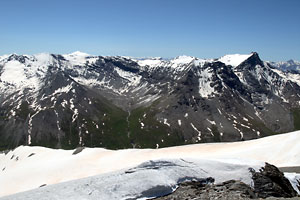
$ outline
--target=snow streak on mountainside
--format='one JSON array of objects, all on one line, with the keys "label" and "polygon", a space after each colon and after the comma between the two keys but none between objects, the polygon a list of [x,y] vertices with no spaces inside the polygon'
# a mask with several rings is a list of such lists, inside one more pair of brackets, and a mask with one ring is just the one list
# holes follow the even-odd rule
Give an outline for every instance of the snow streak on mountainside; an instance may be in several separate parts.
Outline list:
[{"label": "snow streak on mountainside", "polygon": [[300,79],[298,74],[281,71],[273,67],[269,63],[261,61],[257,53],[253,53],[246,55],[227,55],[217,59],[203,59],[187,56],[180,56],[170,60],[158,58],[133,59],[128,57],[110,56],[94,56],[79,52],[65,55],[48,54],[26,55],[6,55],[0,57],[0,149],[13,148],[22,144],[64,148],[68,149],[82,146],[115,148],[144,147],[163,147],[190,143],[246,140],[299,129],[300,115]]},{"label": "snow streak on mountainside", "polygon": [[[300,147],[297,143],[300,139],[300,131],[277,135],[254,140],[230,143],[197,144],[157,149],[129,149],[116,151],[99,148],[78,148],[74,150],[61,150],[37,147],[22,146],[0,155],[0,196],[3,196],[44,186],[97,175],[101,175],[73,182],[67,182],[61,185],[43,188],[26,194],[21,193],[14,198],[8,197],[3,199],[37,199],[41,195],[48,200],[57,198],[64,199],[82,199],[84,195],[89,199],[97,198],[104,199],[121,199],[133,194],[132,199],[143,195],[140,193],[156,186],[162,186],[151,192],[158,194],[160,191],[169,192],[175,188],[178,182],[185,180],[200,179],[211,177],[215,179],[216,183],[232,179],[241,180],[247,184],[251,183],[250,175],[248,168],[253,167],[257,170],[266,162],[281,166],[300,166]],[[148,193],[143,193],[144,197],[151,194],[150,189]],[[293,178],[291,173],[289,178]]]}]

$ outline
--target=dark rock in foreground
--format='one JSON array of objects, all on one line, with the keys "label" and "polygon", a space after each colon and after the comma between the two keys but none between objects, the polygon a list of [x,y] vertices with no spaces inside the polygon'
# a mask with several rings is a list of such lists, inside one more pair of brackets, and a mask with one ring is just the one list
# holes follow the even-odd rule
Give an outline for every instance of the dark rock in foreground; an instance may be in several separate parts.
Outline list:
[{"label": "dark rock in foreground", "polygon": [[252,172],[253,176],[252,176],[254,183],[254,187],[255,191],[258,195],[258,197],[265,198],[270,196],[279,197],[287,197],[285,198],[295,197],[297,194],[295,190],[293,188],[289,181],[279,169],[273,165],[266,163],[264,168],[261,169],[260,172]]},{"label": "dark rock in foreground", "polygon": [[253,176],[254,188],[240,181],[235,180],[231,180],[218,184],[203,184],[199,182],[194,181],[190,182],[181,183],[178,188],[175,192],[169,195],[162,197],[156,198],[156,200],[183,200],[181,199],[190,200],[207,200],[214,199],[237,200],[265,198],[270,199],[284,199],[288,198],[295,199],[299,199],[296,192],[293,188],[289,181],[279,169],[273,165],[266,163],[264,168],[262,168],[258,173],[251,169],[250,170]]},{"label": "dark rock in foreground", "polygon": [[173,193],[167,196],[163,197],[157,198],[157,200],[176,200],[187,199],[200,200],[218,199],[238,200],[247,199],[252,199],[257,197],[252,188],[244,183],[239,181],[231,180],[219,184],[213,185],[208,185],[204,186],[195,182],[188,182],[180,184],[179,188]]}]

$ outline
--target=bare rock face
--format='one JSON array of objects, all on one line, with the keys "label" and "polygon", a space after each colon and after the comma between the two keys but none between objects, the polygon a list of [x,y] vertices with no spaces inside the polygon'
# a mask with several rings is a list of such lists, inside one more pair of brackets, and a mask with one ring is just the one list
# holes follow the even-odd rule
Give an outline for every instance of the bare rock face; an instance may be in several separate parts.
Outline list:
[{"label": "bare rock face", "polygon": [[272,196],[275,197],[283,197],[287,198],[294,197],[298,194],[296,192],[289,181],[279,169],[275,166],[268,163],[266,163],[264,168],[262,168],[260,172],[254,172],[252,171],[253,176],[252,176],[254,183],[254,189],[255,191],[258,195],[258,197],[264,198]]},{"label": "bare rock face", "polygon": [[219,184],[213,185],[204,185],[200,183],[196,182],[189,182],[180,184],[179,188],[172,194],[164,197],[157,198],[157,200],[180,200],[185,199],[192,200],[190,199],[197,200],[201,200],[220,199],[237,200],[252,199],[257,197],[252,188],[244,183],[239,181],[231,180]]}]

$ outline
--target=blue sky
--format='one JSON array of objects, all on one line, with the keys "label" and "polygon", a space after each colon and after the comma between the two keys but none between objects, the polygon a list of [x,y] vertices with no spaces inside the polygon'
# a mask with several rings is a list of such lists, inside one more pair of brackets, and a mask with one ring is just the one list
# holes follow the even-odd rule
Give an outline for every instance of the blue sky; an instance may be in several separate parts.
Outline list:
[{"label": "blue sky", "polygon": [[70,53],[78,50],[97,55],[122,55],[140,57],[154,56],[173,57],[180,55],[189,55],[204,58],[216,58],[226,54],[237,53],[249,53],[256,50],[264,60],[271,60],[275,61],[293,59],[300,60],[300,0],[184,0],[77,0],[2,0],[0,16],[0,55],[12,53],[25,54],[33,54],[42,52],[57,53]]}]

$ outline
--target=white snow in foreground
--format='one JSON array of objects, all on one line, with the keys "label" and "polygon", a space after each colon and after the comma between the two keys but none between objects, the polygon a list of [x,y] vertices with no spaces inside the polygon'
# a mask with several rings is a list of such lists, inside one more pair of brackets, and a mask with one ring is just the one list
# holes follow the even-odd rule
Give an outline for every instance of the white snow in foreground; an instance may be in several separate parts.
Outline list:
[{"label": "white snow in foreground", "polygon": [[235,67],[239,65],[244,61],[248,59],[252,54],[243,55],[239,54],[233,54],[231,55],[226,55],[220,58],[218,61],[222,62],[227,65],[231,65],[231,66]]},{"label": "white snow in foreground", "polygon": [[[300,146],[297,141],[300,141],[300,131],[247,141],[230,143],[220,143],[198,144],[156,149],[131,149],[114,151],[100,148],[87,148],[78,154],[72,156],[73,150],[57,150],[41,147],[35,147],[21,146],[6,154],[0,154],[0,196],[6,195],[37,188],[44,184],[48,185],[114,171],[138,165],[149,160],[164,159],[193,158],[214,160],[234,164],[244,164],[251,165],[257,161],[264,162],[268,162],[279,167],[284,166],[300,166]],[[35,154],[29,157],[33,152]]]},{"label": "white snow in foreground", "polygon": [[[183,159],[165,159],[161,160],[149,161],[135,167],[122,170],[110,173],[64,183],[44,187],[27,192],[1,198],[3,200],[9,199],[14,200],[51,199],[51,200],[60,199],[68,200],[95,199],[125,200],[126,199],[146,199],[164,195],[171,193],[176,189],[178,183],[189,180],[202,180],[209,177],[215,178],[215,183],[222,182],[231,179],[240,180],[248,184],[251,184],[251,174],[248,165],[240,165],[207,160]],[[261,168],[262,164],[254,166],[254,170]]]}]

